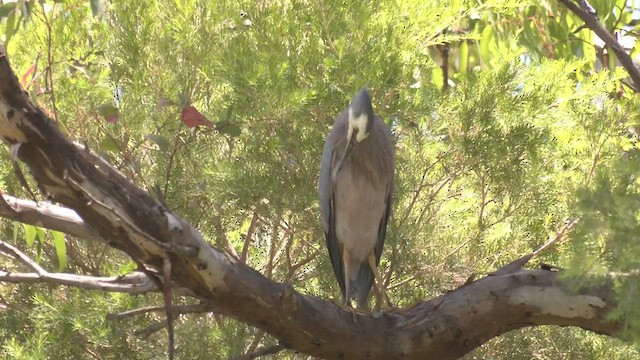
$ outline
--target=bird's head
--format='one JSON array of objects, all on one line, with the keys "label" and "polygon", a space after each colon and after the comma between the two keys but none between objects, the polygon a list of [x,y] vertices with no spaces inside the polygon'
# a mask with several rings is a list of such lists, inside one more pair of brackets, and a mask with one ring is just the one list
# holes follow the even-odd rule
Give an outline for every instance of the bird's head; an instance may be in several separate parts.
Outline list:
[{"label": "bird's head", "polygon": [[365,87],[362,87],[358,93],[352,99],[348,108],[348,121],[349,123],[347,136],[347,140],[350,144],[352,141],[352,137],[355,132],[355,139],[358,143],[364,140],[369,136],[369,132],[373,124],[374,116],[371,100],[371,96]]},{"label": "bird's head", "polygon": [[348,119],[347,144],[340,164],[337,169],[339,171],[351,153],[356,143],[359,143],[363,141],[369,136],[374,120],[374,114],[371,101],[371,96],[365,87],[362,87],[358,93],[354,96],[349,105],[348,110]]}]

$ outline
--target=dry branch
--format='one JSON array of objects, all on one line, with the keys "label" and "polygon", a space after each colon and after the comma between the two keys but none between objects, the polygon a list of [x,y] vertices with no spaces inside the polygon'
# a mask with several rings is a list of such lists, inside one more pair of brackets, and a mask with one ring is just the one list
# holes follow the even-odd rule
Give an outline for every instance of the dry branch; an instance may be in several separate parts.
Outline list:
[{"label": "dry branch", "polygon": [[7,195],[0,194],[0,217],[48,229],[66,233],[82,239],[103,242],[106,241],[98,235],[96,231],[86,224],[82,219],[74,210],[55,205],[47,202],[36,202],[17,198]]},{"label": "dry branch", "polygon": [[19,283],[43,283],[53,285],[59,285],[70,286],[88,290],[95,290],[107,292],[116,292],[133,294],[141,294],[159,291],[155,285],[144,273],[138,272],[122,276],[108,277],[98,277],[79,275],[64,273],[46,273],[42,274],[32,273],[21,273],[4,271],[0,270],[0,282]]},{"label": "dry branch", "polygon": [[587,27],[596,33],[597,36],[608,46],[609,46],[628,73],[633,81],[635,92],[640,91],[640,72],[634,63],[631,57],[620,43],[616,39],[612,33],[608,31],[599,19],[592,7],[588,4],[586,0],[578,0],[577,4],[572,0],[557,0],[572,12],[582,19]]}]

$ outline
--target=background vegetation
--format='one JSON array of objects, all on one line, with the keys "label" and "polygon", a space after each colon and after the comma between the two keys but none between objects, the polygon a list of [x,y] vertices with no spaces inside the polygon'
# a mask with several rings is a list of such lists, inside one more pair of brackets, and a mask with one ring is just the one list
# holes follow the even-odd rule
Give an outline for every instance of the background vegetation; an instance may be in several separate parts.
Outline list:
[{"label": "background vegetation", "polygon": [[[637,144],[640,111],[637,95],[614,58],[579,18],[555,1],[498,0],[480,1],[334,1],[222,1],[188,0],[88,1],[16,1],[0,5],[0,24],[11,61],[25,88],[70,137],[96,150],[130,178],[193,223],[213,245],[234,253],[269,278],[290,283],[301,292],[339,301],[339,292],[324,247],[316,190],[323,141],[337,115],[363,84],[372,91],[375,111],[391,125],[397,145],[396,196],[382,267],[392,302],[401,308],[457,287],[473,274],[483,275],[541,246],[570,220],[580,219],[568,237],[537,260],[567,269],[568,276],[619,273],[620,311],[614,315],[625,320],[629,344],[570,328],[544,327],[511,332],[470,353],[469,359],[627,359],[640,357],[632,342],[639,340],[638,280],[621,275],[638,270],[640,256],[638,180],[640,153]],[[9,359],[150,359],[166,357],[166,333],[146,328],[164,318],[164,313],[107,321],[106,314],[162,303],[160,295],[128,296],[45,286],[1,284],[0,291],[0,356]],[[126,256],[104,245],[66,236],[62,247],[59,235],[0,219],[3,240],[10,240],[50,270],[100,276],[125,274],[136,267]],[[177,357],[184,359],[224,359],[273,343],[277,340],[230,318],[212,314],[183,315],[176,323]],[[600,18],[636,56],[637,13],[631,1],[592,0]],[[0,150],[0,191],[20,197],[30,197],[17,179],[7,150]],[[18,271],[22,268],[7,257],[0,257],[0,268]],[[306,356],[284,351],[273,358],[300,359]]]}]

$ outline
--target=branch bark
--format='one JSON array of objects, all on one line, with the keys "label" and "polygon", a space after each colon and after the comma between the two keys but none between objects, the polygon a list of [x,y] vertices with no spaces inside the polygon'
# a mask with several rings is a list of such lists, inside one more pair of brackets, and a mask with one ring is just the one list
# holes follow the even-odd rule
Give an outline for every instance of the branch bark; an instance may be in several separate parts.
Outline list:
[{"label": "branch bark", "polygon": [[107,241],[101,237],[94,229],[87,225],[77,213],[71,209],[66,208],[46,202],[37,202],[17,198],[7,195],[0,194],[0,217],[32,225],[62,232],[82,239],[103,242]]},{"label": "branch bark", "polygon": [[640,91],[640,71],[635,65],[631,57],[615,38],[600,21],[597,15],[591,6],[584,0],[578,0],[578,5],[571,0],[557,0],[572,12],[582,19],[587,27],[596,33],[596,35],[606,43],[611,49],[619,60],[622,65],[627,71],[631,78],[635,86],[634,87],[636,92]]},{"label": "branch bark", "polygon": [[604,334],[615,334],[620,328],[620,323],[606,321],[606,314],[615,307],[611,281],[602,286],[571,291],[558,278],[556,272],[522,270],[507,274],[486,277],[429,301],[423,301],[408,309],[377,314],[354,312],[322,299],[300,294],[288,285],[271,281],[233,257],[211,247],[191,225],[153,199],[88,149],[80,149],[70,142],[20,88],[4,52],[0,46],[0,136],[9,146],[12,153],[29,167],[41,191],[51,199],[72,209],[109,244],[121,250],[146,267],[160,272],[165,261],[171,260],[171,278],[176,285],[189,289],[193,296],[215,304],[217,313],[225,314],[264,330],[277,338],[282,346],[322,358],[417,359],[431,358],[444,359],[457,358],[494,337],[517,328],[538,325],[572,325]]},{"label": "branch bark", "polygon": [[59,285],[70,286],[88,290],[95,290],[107,292],[115,292],[128,293],[133,295],[159,291],[155,284],[142,272],[136,272],[127,275],[111,277],[98,277],[79,275],[64,273],[50,273],[46,272],[41,274],[35,273],[21,273],[4,271],[0,270],[0,282],[19,283],[44,283],[54,285]]}]

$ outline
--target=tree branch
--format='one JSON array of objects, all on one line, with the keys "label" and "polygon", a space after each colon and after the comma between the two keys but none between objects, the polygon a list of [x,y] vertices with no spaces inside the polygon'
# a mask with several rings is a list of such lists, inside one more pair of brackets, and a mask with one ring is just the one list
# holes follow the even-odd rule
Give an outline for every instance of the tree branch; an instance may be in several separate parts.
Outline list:
[{"label": "tree branch", "polygon": [[18,260],[29,267],[34,270],[37,275],[41,276],[47,274],[46,270],[45,270],[39,265],[25,254],[18,249],[12,245],[6,242],[0,240],[0,251],[1,251]]},{"label": "tree branch", "polygon": [[[107,314],[106,318],[109,320],[119,320],[152,312],[159,312],[166,311],[165,306],[150,306],[152,307],[147,307],[130,310],[118,313]],[[208,303],[198,303],[200,304],[182,305],[174,305],[172,310],[174,314],[180,315],[190,313],[201,313],[210,312],[215,309],[215,305]]]},{"label": "tree branch", "polygon": [[107,241],[99,236],[97,232],[83,221],[74,210],[51,204],[47,202],[36,202],[17,198],[8,195],[0,194],[0,217],[52,230],[63,232],[83,239],[101,242]]},{"label": "tree branch", "polygon": [[584,21],[586,26],[596,33],[597,36],[605,42],[611,49],[619,60],[622,65],[627,71],[634,83],[636,92],[640,90],[640,72],[629,55],[616,39],[613,34],[610,33],[600,21],[592,7],[584,0],[578,0],[579,5],[570,0],[557,0]]},{"label": "tree branch", "polygon": [[50,273],[46,272],[42,274],[32,273],[21,273],[4,271],[0,270],[0,282],[19,283],[44,283],[54,285],[60,285],[71,286],[83,289],[110,292],[128,293],[133,295],[159,291],[155,284],[142,272],[136,272],[127,275],[111,277],[98,277],[79,275],[64,273]]},{"label": "tree branch", "polygon": [[429,301],[423,301],[411,308],[377,315],[353,311],[315,297],[302,295],[288,285],[269,280],[237,259],[211,247],[197,230],[176,214],[171,212],[90,151],[74,146],[20,88],[2,47],[0,47],[0,137],[10,146],[13,153],[28,166],[40,189],[50,198],[76,211],[86,223],[111,245],[123,251],[146,268],[161,271],[164,257],[171,256],[171,279],[178,285],[190,290],[192,295],[215,304],[217,311],[262,329],[278,339],[284,347],[323,358],[418,359],[455,359],[494,337],[514,329],[538,325],[572,325],[604,334],[615,334],[621,327],[620,323],[608,321],[605,315],[616,306],[611,280],[600,286],[571,292],[554,272],[541,270],[517,272],[483,278]]}]

